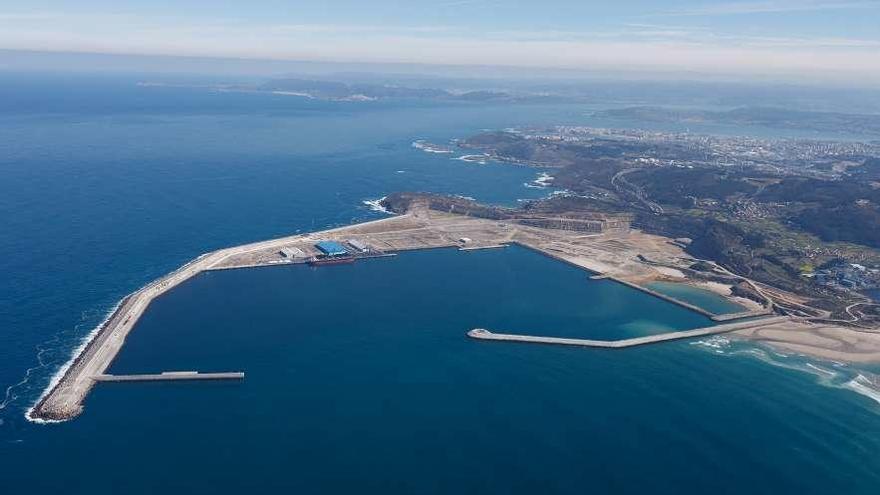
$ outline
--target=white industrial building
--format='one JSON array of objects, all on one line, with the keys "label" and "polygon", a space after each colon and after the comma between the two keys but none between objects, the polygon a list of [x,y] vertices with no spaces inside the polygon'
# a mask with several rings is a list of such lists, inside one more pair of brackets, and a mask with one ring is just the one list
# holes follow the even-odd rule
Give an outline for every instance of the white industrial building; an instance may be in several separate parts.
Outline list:
[{"label": "white industrial building", "polygon": [[299,248],[291,246],[292,247],[286,247],[282,248],[279,252],[283,257],[288,258],[303,258],[308,256],[304,251]]},{"label": "white industrial building", "polygon": [[346,241],[351,247],[360,252],[366,252],[370,249],[367,244],[359,240],[355,239],[350,239]]}]

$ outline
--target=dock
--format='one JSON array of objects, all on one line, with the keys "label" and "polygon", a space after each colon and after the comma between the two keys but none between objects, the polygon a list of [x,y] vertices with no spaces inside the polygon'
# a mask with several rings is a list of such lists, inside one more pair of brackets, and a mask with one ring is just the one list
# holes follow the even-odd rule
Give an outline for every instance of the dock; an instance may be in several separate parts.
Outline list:
[{"label": "dock", "polygon": [[790,319],[785,316],[778,316],[743,322],[732,323],[675,332],[671,332],[634,338],[611,341],[555,337],[494,333],[485,329],[474,329],[466,333],[469,337],[482,340],[529,343],[548,344],[613,349],[627,348],[649,344],[700,337],[722,334],[740,330],[758,328],[783,323]]},{"label": "dock", "polygon": [[244,372],[225,372],[203,373],[195,371],[169,371],[156,374],[133,374],[123,375],[103,374],[94,376],[93,380],[100,382],[132,382],[155,381],[203,380],[243,380],[245,375]]}]

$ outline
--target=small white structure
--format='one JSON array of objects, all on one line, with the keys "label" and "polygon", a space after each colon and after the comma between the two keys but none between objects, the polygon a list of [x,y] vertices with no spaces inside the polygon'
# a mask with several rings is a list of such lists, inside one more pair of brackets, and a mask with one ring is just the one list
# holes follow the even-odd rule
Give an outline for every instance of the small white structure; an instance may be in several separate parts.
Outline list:
[{"label": "small white structure", "polygon": [[304,251],[296,247],[291,246],[282,248],[279,252],[283,257],[288,258],[303,258],[307,256]]},{"label": "small white structure", "polygon": [[472,242],[472,239],[467,237],[461,237],[459,240],[460,243],[465,244]]},{"label": "small white structure", "polygon": [[350,239],[346,241],[351,247],[360,252],[366,252],[370,249],[367,244],[359,240],[355,239]]}]

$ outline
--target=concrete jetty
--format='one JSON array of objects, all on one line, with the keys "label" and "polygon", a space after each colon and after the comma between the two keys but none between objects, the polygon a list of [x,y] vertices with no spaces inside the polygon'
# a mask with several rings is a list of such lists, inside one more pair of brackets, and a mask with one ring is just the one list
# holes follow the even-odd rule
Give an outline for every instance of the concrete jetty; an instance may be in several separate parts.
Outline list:
[{"label": "concrete jetty", "polygon": [[129,382],[152,381],[168,381],[191,380],[241,380],[245,376],[244,372],[225,372],[203,373],[195,371],[169,371],[156,374],[133,374],[123,375],[103,374],[94,376],[93,379],[99,382]]},{"label": "concrete jetty", "polygon": [[714,321],[722,322],[767,315],[773,312],[765,309],[761,310],[722,314],[717,314],[695,305],[638,284],[610,275],[605,275],[604,279],[611,280],[656,297],[703,315]]},{"label": "concrete jetty", "polygon": [[713,326],[689,330],[659,334],[613,341],[526,335],[494,333],[485,329],[473,329],[466,334],[470,337],[476,339],[496,341],[549,344],[613,349],[626,348],[655,343],[699,337],[721,334],[746,329],[751,329],[778,324],[788,321],[789,317],[779,316]]},{"label": "concrete jetty", "polygon": [[705,309],[659,292],[644,286],[627,281],[620,278],[609,275],[605,279],[619,283],[661,299],[685,308],[713,319],[717,315]]},{"label": "concrete jetty", "polygon": [[773,314],[773,311],[769,309],[761,309],[759,310],[738,312],[736,313],[719,314],[711,317],[712,320],[720,322],[729,321],[740,319],[771,315]]},{"label": "concrete jetty", "polygon": [[593,273],[589,278],[596,281],[609,280],[619,283],[690,310],[705,316],[715,321],[726,321],[772,314],[771,310],[744,311],[732,314],[715,314],[705,309],[651,289],[647,287],[623,279],[611,273],[596,272],[596,270],[570,258],[546,249],[539,248],[532,244],[514,240],[513,243],[532,250],[556,260]]}]

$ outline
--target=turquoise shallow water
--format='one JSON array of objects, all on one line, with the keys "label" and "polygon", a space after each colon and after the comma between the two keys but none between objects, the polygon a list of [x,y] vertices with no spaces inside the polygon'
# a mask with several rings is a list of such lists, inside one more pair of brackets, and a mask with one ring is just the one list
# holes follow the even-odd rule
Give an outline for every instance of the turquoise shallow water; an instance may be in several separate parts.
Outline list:
[{"label": "turquoise shallow water", "polygon": [[652,282],[646,286],[661,293],[694,305],[716,314],[727,314],[740,312],[747,310],[744,306],[734,303],[719,295],[711,291],[679,283],[669,282]]},{"label": "turquoise shallow water", "polygon": [[880,447],[878,404],[839,386],[855,372],[833,369],[843,377],[821,387],[799,359],[790,368],[767,364],[774,355],[733,344],[680,342],[620,352],[475,342],[463,335],[472,325],[507,331],[610,338],[703,325],[707,319],[611,282],[589,281],[585,273],[522,249],[465,253],[439,250],[342,267],[286,267],[205,274],[178,288],[152,306],[114,366],[114,371],[246,370],[244,383],[101,385],[89,399],[85,415],[67,424],[43,426],[27,423],[22,415],[69,353],[122,296],[201,253],[225,246],[382,216],[361,203],[396,190],[431,190],[509,204],[550,191],[523,187],[538,171],[497,164],[478,166],[412,149],[414,139],[443,141],[482,129],[545,123],[594,123],[578,105],[527,106],[328,103],[265,95],[223,94],[177,88],[138,88],[133,77],[103,78],[3,75],[0,80],[0,383],[7,392],[0,403],[0,464],[4,493],[236,493],[273,490],[308,493],[446,493],[450,492],[563,493],[876,493]]}]

